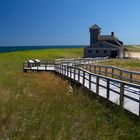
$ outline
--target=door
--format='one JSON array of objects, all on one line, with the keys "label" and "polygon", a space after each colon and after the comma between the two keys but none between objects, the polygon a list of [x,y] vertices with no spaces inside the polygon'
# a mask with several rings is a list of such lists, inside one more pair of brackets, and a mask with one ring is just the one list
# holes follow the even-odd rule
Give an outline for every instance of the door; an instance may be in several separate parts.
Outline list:
[{"label": "door", "polygon": [[118,50],[112,50],[111,53],[111,58],[116,58],[118,54],[117,51]]}]

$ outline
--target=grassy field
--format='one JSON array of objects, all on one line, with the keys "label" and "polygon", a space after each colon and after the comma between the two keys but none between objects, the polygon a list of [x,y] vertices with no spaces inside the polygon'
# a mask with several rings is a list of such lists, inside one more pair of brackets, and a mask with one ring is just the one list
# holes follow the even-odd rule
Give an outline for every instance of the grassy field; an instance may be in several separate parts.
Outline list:
[{"label": "grassy field", "polygon": [[107,107],[97,99],[92,99],[88,97],[83,89],[73,87],[73,91],[70,93],[70,82],[52,73],[43,72],[41,73],[22,73],[22,62],[28,59],[32,59],[36,58],[43,59],[49,59],[69,57],[78,57],[82,56],[82,49],[51,49],[49,50],[31,51],[27,51],[10,53],[6,53],[0,54],[0,140],[44,140],[102,140],[135,140],[140,139],[140,122],[132,118],[126,113],[122,110],[118,110],[117,108]]},{"label": "grassy field", "polygon": [[130,52],[140,52],[140,45],[127,45],[124,47],[127,47]]},{"label": "grassy field", "polygon": [[140,62],[138,60],[124,59],[126,60],[121,59],[123,60],[117,59],[113,59],[115,60],[111,60],[101,63],[104,65],[114,66],[126,69],[134,71],[140,71]]}]

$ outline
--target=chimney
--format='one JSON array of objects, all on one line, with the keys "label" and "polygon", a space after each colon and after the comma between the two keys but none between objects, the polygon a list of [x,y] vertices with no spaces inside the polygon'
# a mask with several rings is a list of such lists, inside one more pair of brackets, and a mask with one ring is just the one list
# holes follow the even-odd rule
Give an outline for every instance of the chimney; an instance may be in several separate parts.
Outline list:
[{"label": "chimney", "polygon": [[111,32],[111,36],[115,37],[114,36],[114,32]]}]

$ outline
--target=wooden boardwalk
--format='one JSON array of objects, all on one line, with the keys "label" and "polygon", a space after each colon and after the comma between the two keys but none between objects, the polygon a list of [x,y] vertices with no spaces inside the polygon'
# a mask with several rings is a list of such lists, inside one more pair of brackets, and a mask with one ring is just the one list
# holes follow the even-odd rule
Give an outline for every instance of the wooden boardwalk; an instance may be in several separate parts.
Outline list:
[{"label": "wooden boardwalk", "polygon": [[[23,66],[23,70],[26,72],[27,70],[40,71],[40,70],[45,71],[51,70],[61,74],[71,79],[76,82],[80,83],[81,85],[85,87],[89,90],[94,94],[96,94],[120,106],[139,116],[140,116],[140,84],[132,83],[135,82],[134,79],[127,82],[122,80],[119,74],[119,79],[115,79],[112,75],[112,77],[108,77],[105,75],[100,75],[102,71],[100,70],[98,74],[96,73],[98,72],[90,71],[88,68],[92,67],[95,62],[107,61],[106,57],[101,59],[80,59],[66,60],[52,61],[48,62],[42,61],[39,65],[35,64],[29,64],[28,62],[24,62]],[[126,71],[128,72],[133,74],[134,73],[130,71]],[[124,73],[125,70],[122,69]],[[135,73],[138,74],[139,76],[139,73]],[[98,66],[97,63],[96,66]],[[121,71],[121,69],[118,70]],[[140,82],[140,81],[136,81],[139,82]]]}]

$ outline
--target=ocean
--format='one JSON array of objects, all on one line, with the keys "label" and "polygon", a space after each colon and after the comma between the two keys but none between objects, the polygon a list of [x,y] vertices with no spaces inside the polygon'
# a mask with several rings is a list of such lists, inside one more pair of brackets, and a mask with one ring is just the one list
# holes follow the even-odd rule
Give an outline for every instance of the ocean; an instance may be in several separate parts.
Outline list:
[{"label": "ocean", "polygon": [[63,45],[61,46],[0,46],[0,53],[7,52],[23,51],[28,50],[33,50],[48,49],[53,49],[58,48],[56,49],[63,48],[81,48],[86,46],[82,45],[70,45],[72,46],[68,45],[64,45],[66,46]]}]

